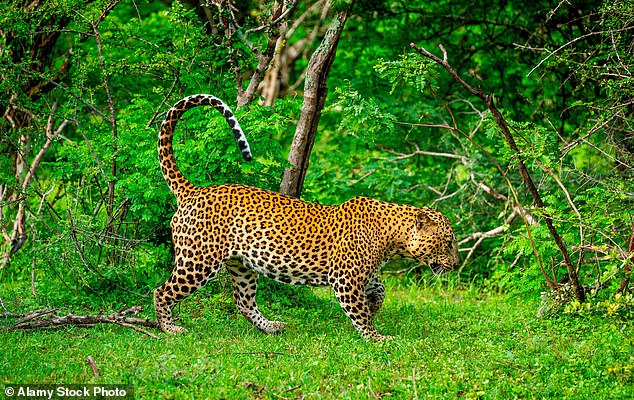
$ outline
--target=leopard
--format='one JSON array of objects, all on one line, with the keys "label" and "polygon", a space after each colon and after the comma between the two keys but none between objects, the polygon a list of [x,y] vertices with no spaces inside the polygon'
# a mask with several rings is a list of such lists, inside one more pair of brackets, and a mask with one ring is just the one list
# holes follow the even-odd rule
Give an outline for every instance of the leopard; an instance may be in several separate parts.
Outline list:
[{"label": "leopard", "polygon": [[330,286],[343,311],[359,334],[368,340],[382,341],[393,337],[379,333],[372,323],[385,298],[385,287],[379,276],[380,268],[391,259],[405,257],[427,265],[437,274],[455,270],[460,263],[457,240],[452,224],[446,216],[431,208],[397,204],[366,197],[355,197],[338,205],[328,205],[309,202],[268,190],[236,183],[197,187],[187,179],[177,166],[173,145],[173,137],[177,123],[186,111],[199,106],[210,106],[219,111],[229,126],[244,160],[252,161],[252,154],[248,141],[234,113],[222,100],[210,94],[196,94],[182,99],[169,109],[161,125],[158,140],[159,163],[164,177],[178,204],[170,223],[174,252],[174,265],[168,280],[154,291],[154,303],[157,319],[162,331],[172,334],[188,331],[173,322],[172,312],[175,305],[195,292],[218,275],[223,267],[228,271],[233,291],[233,300],[240,314],[261,331],[268,333],[281,333],[287,326],[282,322],[269,320],[261,313],[256,302],[258,277],[262,275],[276,281],[294,285]]}]

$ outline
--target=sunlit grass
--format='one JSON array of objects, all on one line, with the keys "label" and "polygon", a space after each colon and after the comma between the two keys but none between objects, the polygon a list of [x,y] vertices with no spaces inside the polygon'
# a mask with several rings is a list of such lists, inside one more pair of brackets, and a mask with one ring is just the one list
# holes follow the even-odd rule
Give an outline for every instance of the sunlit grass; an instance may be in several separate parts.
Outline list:
[{"label": "sunlit grass", "polygon": [[[270,336],[260,333],[235,311],[228,291],[220,284],[214,284],[184,302],[175,311],[180,323],[190,330],[188,334],[172,337],[160,333],[162,340],[155,340],[126,328],[102,325],[88,329],[74,328],[24,333],[14,332],[0,334],[0,379],[5,383],[104,383],[133,384],[137,398],[173,398],[184,399],[215,398],[314,398],[353,399],[393,398],[404,399],[427,398],[588,398],[631,398],[634,394],[634,379],[630,371],[634,363],[631,333],[617,323],[595,317],[585,319],[566,317],[544,320],[535,318],[536,301],[485,292],[481,289],[437,284],[430,287],[394,278],[387,280],[388,295],[375,324],[381,333],[395,336],[394,340],[384,343],[368,343],[358,336],[328,289],[294,288],[267,282],[259,296],[260,307],[268,317],[286,321],[288,329],[284,334]],[[100,377],[96,378],[86,361],[91,355],[99,369]],[[151,301],[145,299],[146,313],[152,317]]]}]

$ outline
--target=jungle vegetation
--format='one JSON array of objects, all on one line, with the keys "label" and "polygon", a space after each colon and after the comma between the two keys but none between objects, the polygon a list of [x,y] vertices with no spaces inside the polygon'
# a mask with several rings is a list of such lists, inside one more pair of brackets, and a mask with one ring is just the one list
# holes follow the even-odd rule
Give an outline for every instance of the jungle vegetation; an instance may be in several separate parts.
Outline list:
[{"label": "jungle vegetation", "polygon": [[[313,2],[248,0],[234,1],[11,0],[0,3],[0,301],[6,315],[49,307],[77,307],[85,312],[117,309],[123,305],[143,304],[152,318],[151,292],[168,277],[172,261],[169,221],[176,203],[161,175],[156,153],[158,127],[168,108],[185,95],[208,92],[225,100],[235,111],[252,145],[254,161],[243,162],[223,118],[211,109],[194,109],[180,122],[175,145],[180,168],[196,184],[244,183],[326,204],[337,204],[360,194],[392,202],[437,208],[452,220],[459,241],[462,266],[448,276],[432,277],[427,268],[404,261],[385,266],[399,289],[406,282],[432,282],[449,288],[527,299],[516,306],[544,318],[616,318],[630,345],[634,303],[630,278],[634,252],[634,5],[629,1],[463,1],[318,0]],[[611,376],[631,385],[633,359],[624,356]],[[438,392],[479,396],[477,387]],[[558,392],[531,392],[539,397]],[[293,296],[308,295],[301,288]]]}]

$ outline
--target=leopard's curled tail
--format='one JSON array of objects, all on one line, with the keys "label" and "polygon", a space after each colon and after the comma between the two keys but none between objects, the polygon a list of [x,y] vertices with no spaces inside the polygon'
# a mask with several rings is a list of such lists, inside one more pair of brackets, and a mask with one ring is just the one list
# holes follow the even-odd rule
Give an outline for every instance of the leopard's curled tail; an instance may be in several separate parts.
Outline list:
[{"label": "leopard's curled tail", "polygon": [[205,105],[214,107],[222,114],[232,130],[238,146],[242,153],[243,158],[247,161],[251,161],[252,157],[249,145],[243,132],[236,118],[231,110],[223,101],[212,95],[206,94],[197,94],[182,99],[173,106],[168,112],[161,125],[159,136],[158,151],[160,163],[163,175],[175,196],[180,200],[183,194],[188,192],[195,187],[182,173],[176,164],[173,147],[173,137],[177,122],[186,111],[192,108]]}]

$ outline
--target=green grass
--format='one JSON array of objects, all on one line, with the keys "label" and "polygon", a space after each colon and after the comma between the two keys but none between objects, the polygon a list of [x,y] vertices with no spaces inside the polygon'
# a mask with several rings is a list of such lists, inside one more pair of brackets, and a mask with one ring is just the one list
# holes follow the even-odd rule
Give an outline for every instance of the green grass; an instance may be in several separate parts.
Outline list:
[{"label": "green grass", "polygon": [[[632,324],[595,316],[582,318],[565,316],[549,319],[535,318],[538,301],[472,289],[425,287],[394,278],[387,280],[387,299],[374,324],[381,333],[395,336],[394,340],[383,343],[370,343],[360,339],[327,288],[294,288],[267,282],[259,297],[260,306],[266,316],[287,322],[287,331],[280,335],[264,335],[236,313],[225,287],[213,283],[175,309],[177,316],[190,333],[173,337],[160,333],[162,340],[155,340],[127,328],[105,325],[88,328],[66,328],[49,331],[0,333],[0,381],[6,383],[109,383],[134,385],[136,398],[182,399],[253,398],[362,399],[367,398],[424,399],[471,398],[494,399],[527,398],[614,399],[634,397]],[[95,378],[86,360],[91,355],[99,368],[100,378]],[[153,318],[151,299],[144,299],[145,312]]]}]

